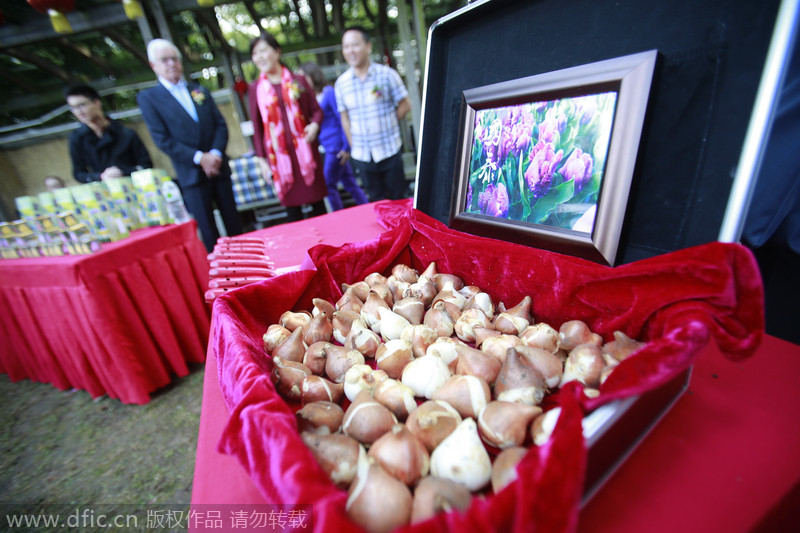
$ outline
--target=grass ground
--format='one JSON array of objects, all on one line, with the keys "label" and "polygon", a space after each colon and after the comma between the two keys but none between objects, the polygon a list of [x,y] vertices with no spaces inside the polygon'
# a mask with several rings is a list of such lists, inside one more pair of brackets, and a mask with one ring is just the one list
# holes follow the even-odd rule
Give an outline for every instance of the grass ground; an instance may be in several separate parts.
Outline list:
[{"label": "grass ground", "polygon": [[[188,504],[190,500],[201,406],[204,365],[195,365],[189,376],[176,379],[173,384],[155,393],[148,404],[140,406],[125,405],[107,397],[94,400],[84,391],[64,392],[49,385],[25,381],[11,383],[7,375],[0,375],[0,507],[21,504],[41,505],[46,504],[102,505],[126,511],[135,508],[152,508],[159,505]],[[7,524],[0,523],[0,530],[7,530]]]}]

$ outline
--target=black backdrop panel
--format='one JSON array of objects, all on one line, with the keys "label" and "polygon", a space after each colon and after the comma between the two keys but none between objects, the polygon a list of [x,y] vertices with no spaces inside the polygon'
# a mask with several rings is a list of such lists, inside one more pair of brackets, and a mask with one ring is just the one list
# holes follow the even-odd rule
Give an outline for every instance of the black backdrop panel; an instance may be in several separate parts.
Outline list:
[{"label": "black backdrop panel", "polygon": [[482,4],[435,25],[430,35],[416,202],[417,208],[447,224],[455,169],[462,90],[655,49],[659,51],[650,100],[618,254],[620,264],[717,239],[758,88],[779,5],[778,0],[647,0],[549,0],[526,2],[497,0]]}]

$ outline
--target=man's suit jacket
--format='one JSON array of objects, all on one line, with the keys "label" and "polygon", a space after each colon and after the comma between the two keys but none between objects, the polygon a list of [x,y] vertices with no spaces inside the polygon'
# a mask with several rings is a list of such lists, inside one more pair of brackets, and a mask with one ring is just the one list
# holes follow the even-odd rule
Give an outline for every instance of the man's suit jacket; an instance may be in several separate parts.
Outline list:
[{"label": "man's suit jacket", "polygon": [[170,157],[175,171],[178,183],[183,187],[190,187],[208,179],[199,165],[195,165],[193,159],[196,151],[206,152],[212,149],[218,149],[223,155],[223,161],[218,178],[230,177],[230,169],[225,152],[228,140],[228,129],[224,119],[207,89],[197,84],[189,82],[188,87],[189,92],[200,90],[204,97],[200,105],[192,98],[199,119],[197,123],[166,88],[159,82],[156,86],[138,93],[137,100],[155,145]]}]

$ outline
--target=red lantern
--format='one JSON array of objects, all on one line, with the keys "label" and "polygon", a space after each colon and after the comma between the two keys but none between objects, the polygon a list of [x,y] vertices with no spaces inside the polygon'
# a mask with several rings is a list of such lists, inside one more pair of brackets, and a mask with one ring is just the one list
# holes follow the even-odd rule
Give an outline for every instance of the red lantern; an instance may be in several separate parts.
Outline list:
[{"label": "red lantern", "polygon": [[239,77],[237,77],[233,87],[234,91],[242,98],[247,94],[248,88],[248,83],[243,80]]},{"label": "red lantern", "polygon": [[54,30],[58,33],[65,34],[73,31],[65,14],[74,10],[75,6],[75,0],[26,0],[34,9],[40,13],[49,15]]}]

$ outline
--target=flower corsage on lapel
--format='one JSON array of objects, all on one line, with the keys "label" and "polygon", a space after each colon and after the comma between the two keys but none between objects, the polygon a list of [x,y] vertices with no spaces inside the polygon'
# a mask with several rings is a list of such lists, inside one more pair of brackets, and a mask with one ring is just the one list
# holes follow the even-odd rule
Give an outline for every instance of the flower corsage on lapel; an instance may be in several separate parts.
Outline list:
[{"label": "flower corsage on lapel", "polygon": [[375,101],[381,98],[382,96],[382,92],[380,87],[376,84],[372,89],[370,93],[371,101]]},{"label": "flower corsage on lapel", "polygon": [[191,91],[191,95],[193,100],[197,106],[203,105],[205,98],[205,94],[200,88],[196,88]]},{"label": "flower corsage on lapel", "polygon": [[303,89],[296,81],[293,81],[288,84],[287,89],[288,94],[290,98],[294,101],[298,100]]}]

